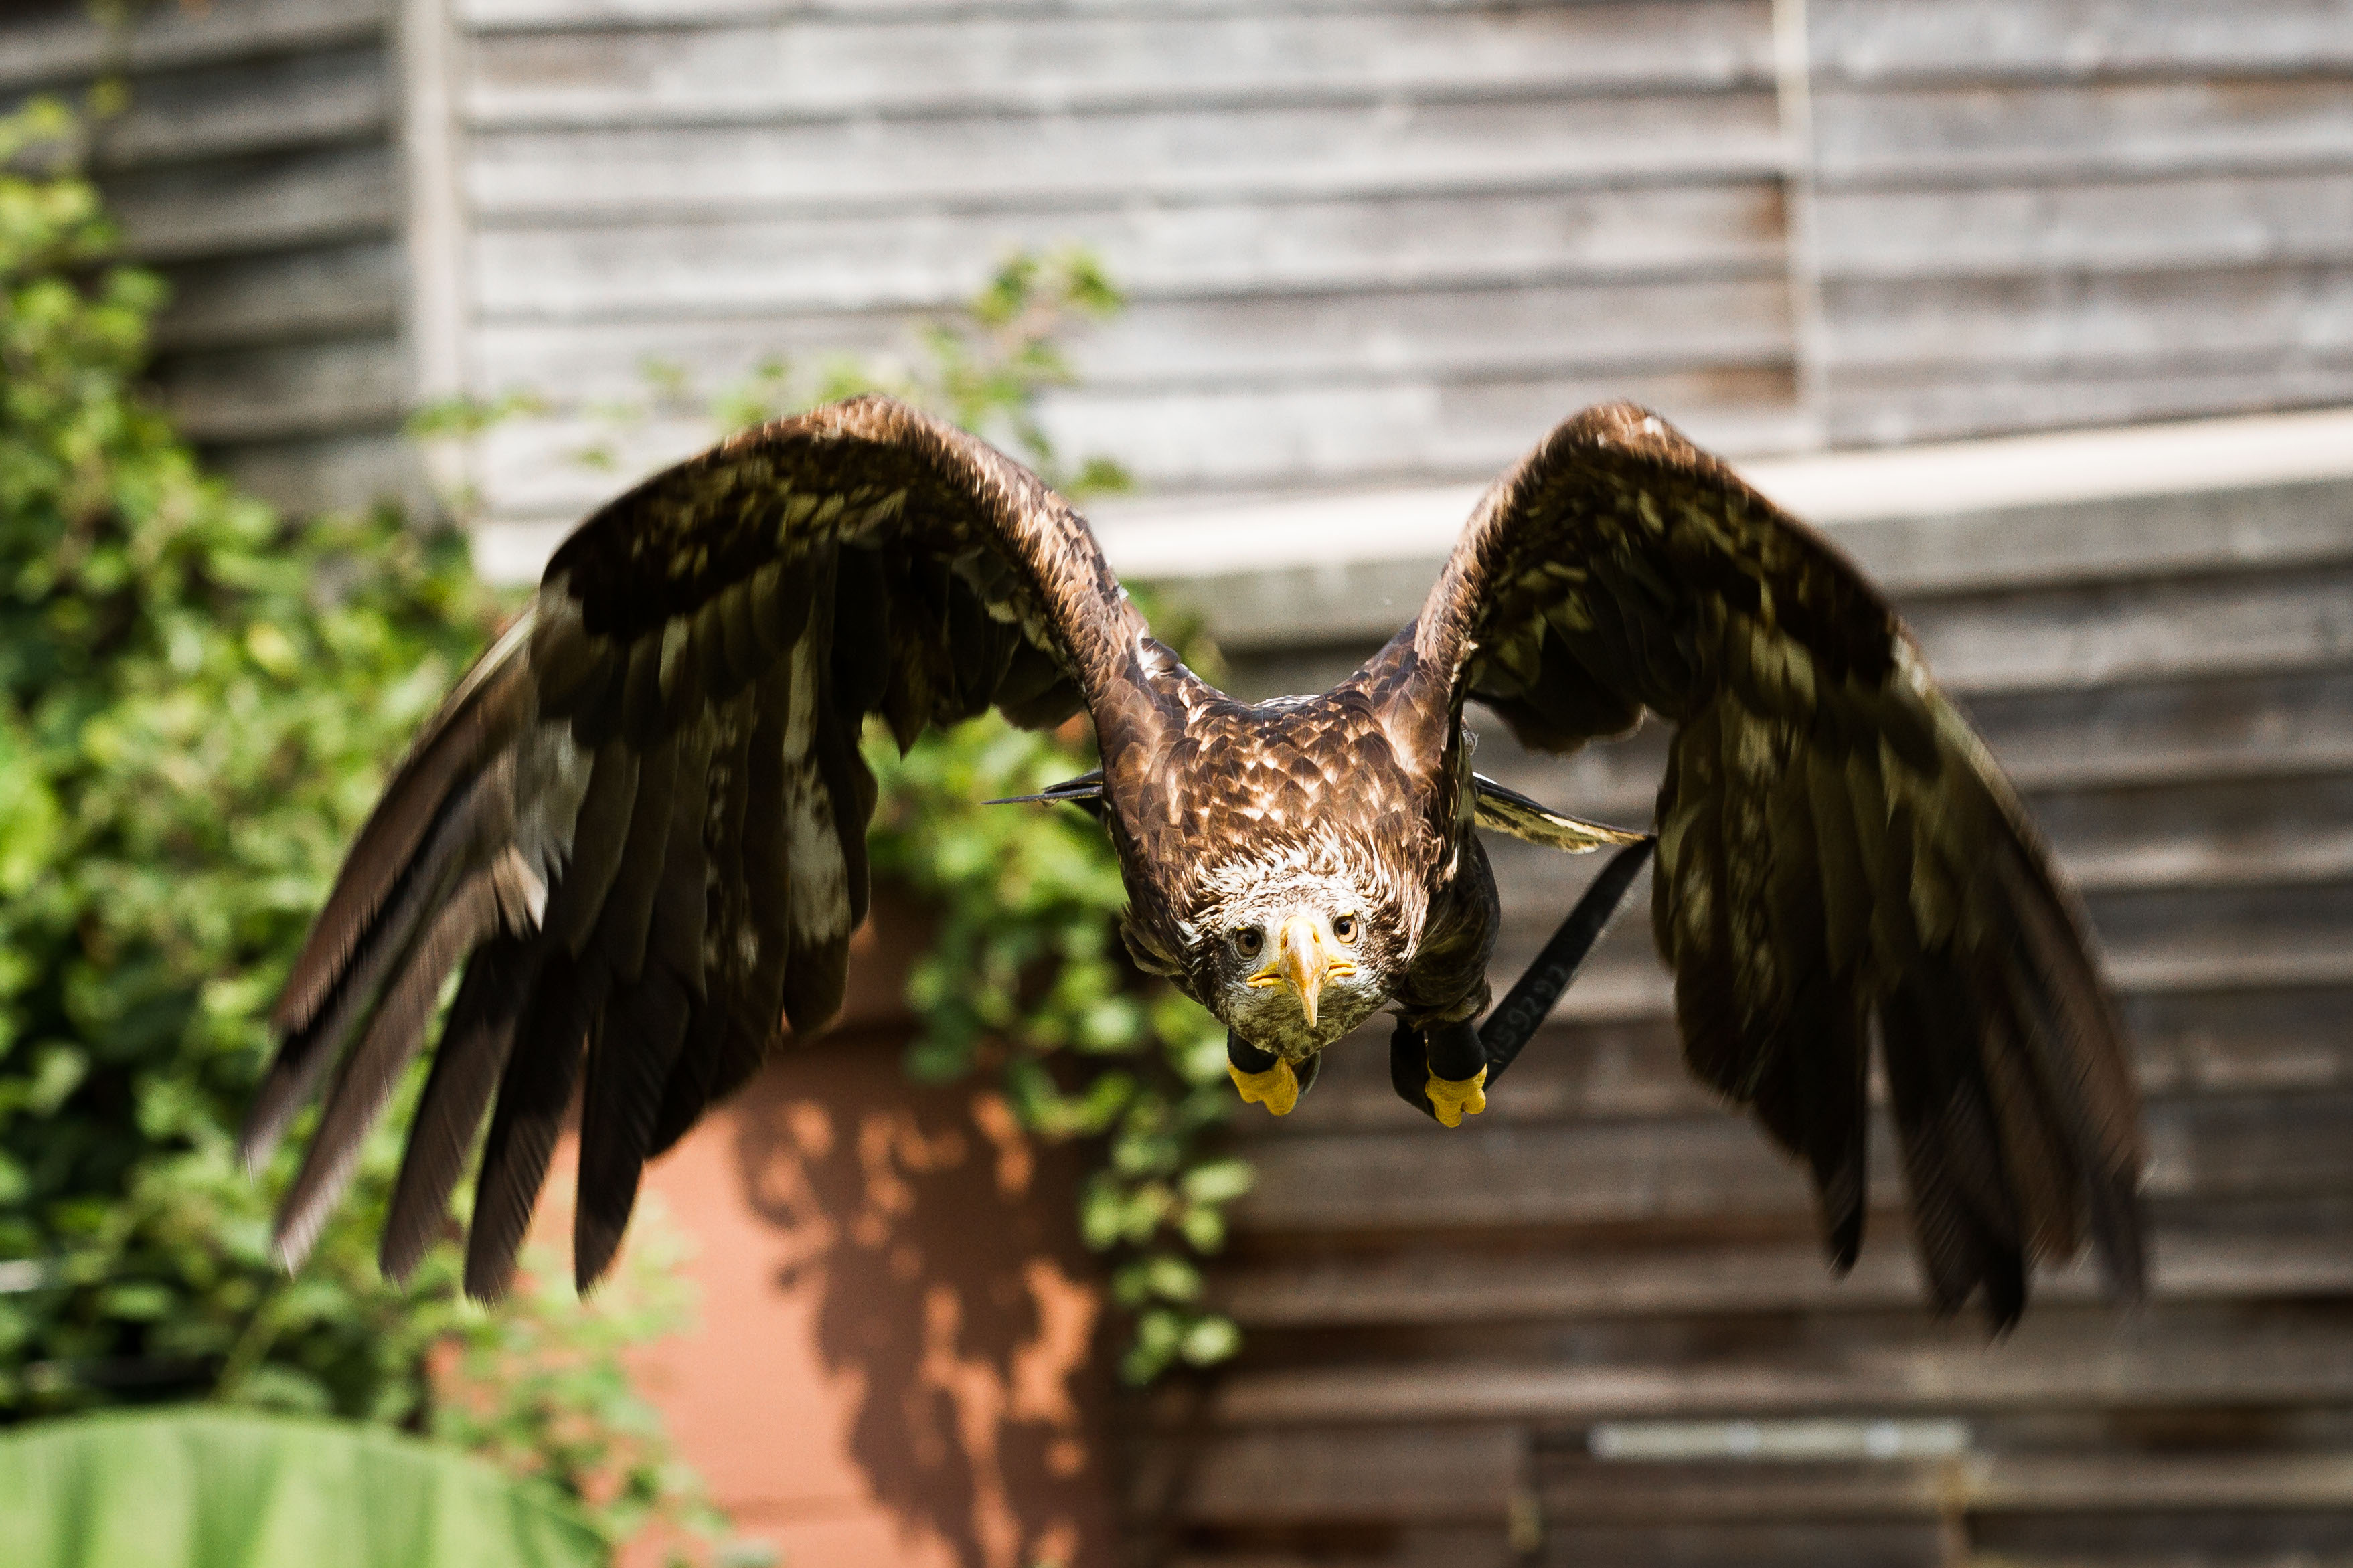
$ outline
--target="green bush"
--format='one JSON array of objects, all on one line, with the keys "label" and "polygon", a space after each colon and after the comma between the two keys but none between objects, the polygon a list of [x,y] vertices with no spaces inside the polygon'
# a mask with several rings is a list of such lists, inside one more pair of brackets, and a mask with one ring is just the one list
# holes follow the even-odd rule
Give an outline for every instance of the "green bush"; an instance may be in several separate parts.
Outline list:
[{"label": "green bush", "polygon": [[[235,1163],[233,1135],[269,1047],[265,1010],[391,760],[503,613],[472,575],[461,536],[416,529],[393,513],[291,523],[206,475],[166,419],[136,393],[160,284],[110,259],[115,241],[94,191],[71,167],[74,118],[44,103],[0,121],[0,1422],[116,1405],[200,1398],[399,1425],[491,1449],[586,1500],[607,1540],[624,1539],[651,1514],[711,1531],[719,1527],[620,1370],[622,1347],[675,1329],[684,1310],[654,1244],[593,1311],[554,1291],[528,1290],[497,1316],[463,1306],[446,1255],[406,1294],[379,1279],[373,1248],[398,1147],[391,1126],[373,1144],[355,1189],[300,1278],[287,1279],[269,1253],[269,1195],[290,1173],[291,1151],[259,1183]],[[452,1345],[470,1403],[436,1409],[427,1358]]]}]

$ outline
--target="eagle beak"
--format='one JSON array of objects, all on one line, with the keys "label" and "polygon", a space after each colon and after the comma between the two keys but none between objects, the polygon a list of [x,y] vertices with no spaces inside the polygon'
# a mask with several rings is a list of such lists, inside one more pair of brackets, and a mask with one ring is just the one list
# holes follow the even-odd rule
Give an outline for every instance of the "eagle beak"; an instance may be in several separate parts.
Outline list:
[{"label": "eagle beak", "polygon": [[1306,1025],[1312,1029],[1316,1025],[1321,987],[1328,979],[1355,973],[1354,963],[1334,956],[1335,942],[1328,939],[1324,922],[1313,915],[1299,913],[1286,921],[1279,934],[1274,955],[1248,983],[1254,987],[1286,983],[1299,998]]}]

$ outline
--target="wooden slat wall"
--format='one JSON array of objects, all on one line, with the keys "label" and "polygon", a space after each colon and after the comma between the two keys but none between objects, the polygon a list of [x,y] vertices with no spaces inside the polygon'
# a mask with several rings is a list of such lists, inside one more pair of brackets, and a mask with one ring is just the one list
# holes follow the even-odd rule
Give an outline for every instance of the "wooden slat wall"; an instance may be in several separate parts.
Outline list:
[{"label": "wooden slat wall", "polygon": [[[909,317],[965,298],[1006,251],[1075,239],[1095,247],[1134,300],[1124,317],[1076,343],[1083,388],[1054,400],[1050,417],[1071,450],[1114,454],[1155,489],[1284,486],[1491,471],[1559,412],[1615,392],[1649,397],[1721,444],[1752,450],[1806,439],[1794,400],[1768,5],[1763,0],[1463,5],[1441,0],[1164,0],[834,6],[465,0],[477,382],[553,390],[573,404],[631,394],[649,354],[721,380],[772,353],[903,346]],[[610,484],[560,461],[583,434],[565,421],[505,433],[489,461],[493,510],[536,516],[572,510]],[[694,431],[647,430],[630,458],[676,450]]]},{"label": "wooden slat wall", "polygon": [[2114,423],[2353,399],[2353,6],[2323,0],[1808,0],[1813,130],[1813,226],[1821,297],[1819,357],[1827,434],[1832,445],[1900,442],[1984,432]]},{"label": "wooden slat wall", "polygon": [[126,67],[130,109],[102,129],[95,165],[132,256],[169,281],[174,300],[158,324],[156,382],[189,432],[233,475],[279,502],[304,511],[415,493],[414,469],[396,436],[407,393],[400,323],[403,281],[390,0],[219,0],[149,9],[121,56],[79,0],[36,0],[0,21],[0,101],[13,103],[34,92],[77,93],[103,65]]},{"label": "wooden slat wall", "polygon": [[[1138,1413],[1137,1510],[1142,1540],[1186,1564],[1788,1564],[1791,1568],[2337,1563],[2353,1550],[2353,486],[2334,483],[1845,526],[1840,539],[1895,589],[1939,672],[1965,699],[2087,898],[2136,1033],[2150,1116],[2154,1300],[2136,1315],[2111,1310],[2085,1266],[2043,1279],[2022,1328],[1990,1348],[1977,1323],[1931,1318],[1907,1247],[1890,1136],[1874,1150],[1873,1233],[1852,1278],[1828,1277],[1800,1173],[1683,1074],[1648,931],[1646,889],[1482,1118],[1446,1133],[1394,1100],[1381,1028],[1335,1049],[1313,1096],[1286,1121],[1246,1114],[1238,1137],[1261,1175],[1214,1290],[1249,1331],[1240,1363]],[[1227,626],[1243,688],[1255,694],[1320,687],[1370,645],[1326,646],[1311,633],[1326,607],[1308,576],[1255,602],[1190,589]],[[1612,821],[1646,822],[1664,749],[1656,730],[1565,762],[1528,756],[1484,724],[1482,766],[1541,798]],[[1509,927],[1496,967],[1506,984],[1576,896],[1591,863],[1493,840]],[[1599,1458],[1595,1431],[1663,1421],[1748,1423],[1728,1444],[1816,1443],[1813,1458]],[[1414,604],[1430,568],[1396,569],[1395,603]],[[1915,1436],[1957,1424],[1960,1447],[1920,1453]]]}]

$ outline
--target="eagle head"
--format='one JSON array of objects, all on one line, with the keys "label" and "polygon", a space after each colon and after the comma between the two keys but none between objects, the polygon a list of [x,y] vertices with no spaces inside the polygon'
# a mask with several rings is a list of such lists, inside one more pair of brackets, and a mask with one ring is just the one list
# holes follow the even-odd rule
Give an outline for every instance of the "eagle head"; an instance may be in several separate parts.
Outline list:
[{"label": "eagle head", "polygon": [[1383,898],[1385,879],[1343,864],[1303,864],[1295,854],[1227,862],[1205,877],[1187,922],[1187,973],[1197,998],[1250,1045],[1295,1062],[1314,1056],[1364,1022],[1388,999],[1410,954],[1409,937],[1393,898]]}]

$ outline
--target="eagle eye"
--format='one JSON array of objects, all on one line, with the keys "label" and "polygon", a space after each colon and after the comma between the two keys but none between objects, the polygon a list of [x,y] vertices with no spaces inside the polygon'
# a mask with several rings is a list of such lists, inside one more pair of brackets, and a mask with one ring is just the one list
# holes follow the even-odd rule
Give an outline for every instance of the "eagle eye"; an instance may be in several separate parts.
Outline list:
[{"label": "eagle eye", "polygon": [[1357,916],[1351,913],[1336,916],[1332,924],[1332,930],[1336,940],[1343,944],[1354,945],[1359,934],[1359,921]]},{"label": "eagle eye", "polygon": [[1264,934],[1260,927],[1252,925],[1237,928],[1231,939],[1236,950],[1245,957],[1255,957],[1264,946]]}]

